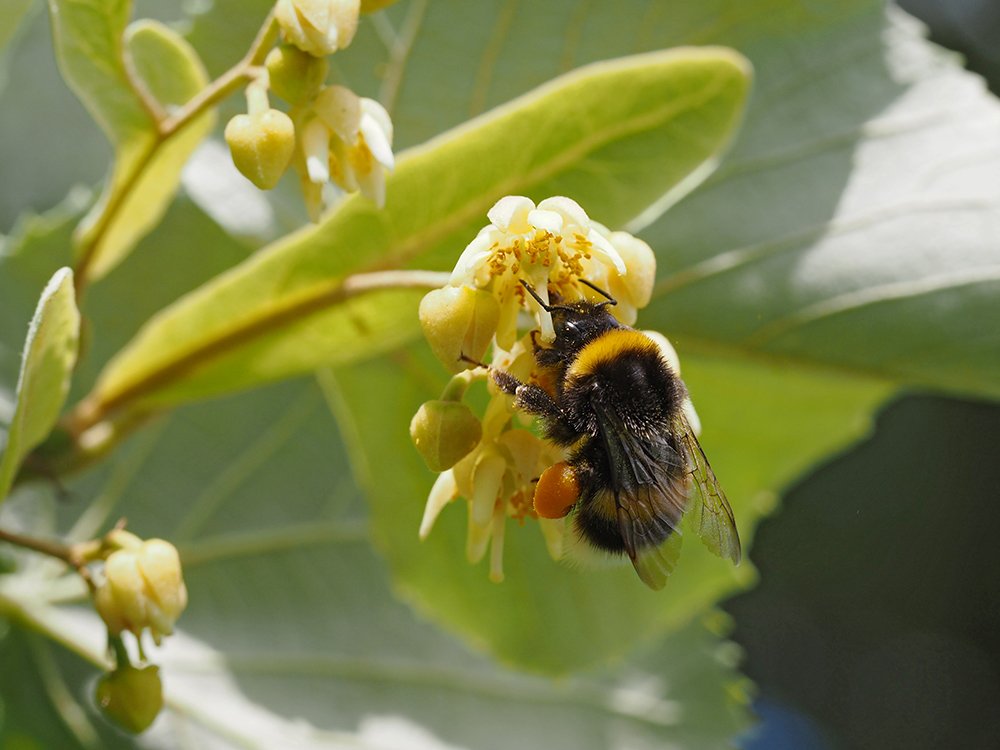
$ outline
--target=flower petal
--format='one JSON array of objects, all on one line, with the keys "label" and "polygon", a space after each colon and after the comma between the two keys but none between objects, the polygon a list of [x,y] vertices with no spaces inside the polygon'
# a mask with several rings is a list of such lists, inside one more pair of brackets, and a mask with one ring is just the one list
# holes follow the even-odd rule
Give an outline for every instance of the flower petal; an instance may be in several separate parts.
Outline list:
[{"label": "flower petal", "polygon": [[385,204],[386,188],[385,170],[379,165],[375,165],[375,167],[366,173],[355,173],[355,177],[361,193],[367,197],[380,208],[383,208]]},{"label": "flower petal", "polygon": [[468,244],[456,263],[449,282],[452,286],[464,284],[474,285],[476,272],[480,266],[491,254],[491,247],[495,239],[496,230],[490,225],[480,230],[476,237]]},{"label": "flower petal", "polygon": [[360,97],[345,87],[337,85],[324,87],[317,96],[314,102],[313,107],[320,119],[343,141],[348,144],[355,144],[359,132],[362,110]]},{"label": "flower petal", "polygon": [[424,540],[429,535],[438,516],[443,508],[458,496],[458,490],[453,471],[449,469],[438,476],[428,496],[419,530],[419,539]]},{"label": "flower petal", "polygon": [[479,458],[473,471],[473,496],[471,500],[470,512],[473,523],[479,526],[485,526],[489,524],[501,486],[506,463],[502,456],[494,449],[487,448]]},{"label": "flower petal", "polygon": [[610,240],[595,229],[591,229],[587,235],[587,239],[591,244],[596,254],[612,264],[620,276],[626,276],[627,272],[627,268],[622,258]]},{"label": "flower petal", "polygon": [[391,120],[386,110],[377,101],[363,97],[360,102],[361,112],[359,128],[370,150],[377,161],[390,170],[394,167],[394,157],[391,146],[393,135],[393,128]]},{"label": "flower petal", "polygon": [[317,184],[326,183],[330,178],[329,166],[330,144],[330,132],[323,122],[317,119],[312,119],[302,128],[301,137],[302,150],[305,157],[306,170],[310,181]]},{"label": "flower petal", "polygon": [[527,219],[530,225],[538,229],[546,230],[554,234],[558,234],[562,232],[564,224],[564,219],[562,215],[555,211],[536,209],[529,212]]},{"label": "flower petal", "polygon": [[504,504],[498,504],[493,516],[491,532],[491,548],[489,578],[493,583],[500,583],[504,580],[503,565],[503,553],[506,518],[506,514]]},{"label": "flower petal", "polygon": [[468,525],[466,545],[466,555],[469,562],[474,564],[480,562],[485,555],[491,538],[492,524],[490,523],[484,526],[479,526],[474,523],[470,508],[470,513],[468,521]]},{"label": "flower petal", "polygon": [[539,203],[538,208],[559,213],[565,220],[567,225],[574,225],[582,228],[586,228],[590,226],[590,219],[584,209],[575,201],[567,197],[561,196],[554,196],[545,199]]},{"label": "flower petal", "polygon": [[530,228],[527,221],[528,214],[535,208],[535,203],[525,196],[506,196],[498,201],[486,214],[495,227],[508,232],[520,234],[527,232]]}]

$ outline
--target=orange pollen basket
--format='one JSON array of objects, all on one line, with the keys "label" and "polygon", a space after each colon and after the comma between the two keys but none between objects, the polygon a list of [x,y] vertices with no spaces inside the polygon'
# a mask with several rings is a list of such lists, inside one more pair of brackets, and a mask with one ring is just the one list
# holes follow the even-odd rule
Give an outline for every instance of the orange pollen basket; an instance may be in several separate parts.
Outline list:
[{"label": "orange pollen basket", "polygon": [[578,500],[580,488],[572,468],[566,462],[559,462],[546,469],[540,477],[535,489],[534,498],[534,505],[535,511],[539,517],[553,519],[564,517]]}]

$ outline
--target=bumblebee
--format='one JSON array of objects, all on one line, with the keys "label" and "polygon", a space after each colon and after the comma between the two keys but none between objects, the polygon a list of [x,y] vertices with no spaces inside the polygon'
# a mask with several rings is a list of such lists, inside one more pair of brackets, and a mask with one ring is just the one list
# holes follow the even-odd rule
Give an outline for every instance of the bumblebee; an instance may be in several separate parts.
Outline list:
[{"label": "bumblebee", "polygon": [[578,538],[597,550],[616,556],[627,555],[642,581],[653,589],[662,589],[679,555],[681,517],[686,513],[709,550],[738,564],[742,552],[733,513],[683,409],[688,390],[650,337],[617,321],[608,308],[617,301],[594,285],[583,282],[606,298],[599,302],[545,303],[530,285],[522,281],[525,290],[552,316],[556,339],[550,344],[539,343],[536,332],[532,336],[535,360],[549,389],[533,383],[525,383],[506,372],[493,368],[492,376],[499,389],[515,397],[515,407],[541,418],[546,437],[568,451],[568,459],[545,470],[537,482],[533,506],[540,517],[555,518],[573,513],[571,522]]}]

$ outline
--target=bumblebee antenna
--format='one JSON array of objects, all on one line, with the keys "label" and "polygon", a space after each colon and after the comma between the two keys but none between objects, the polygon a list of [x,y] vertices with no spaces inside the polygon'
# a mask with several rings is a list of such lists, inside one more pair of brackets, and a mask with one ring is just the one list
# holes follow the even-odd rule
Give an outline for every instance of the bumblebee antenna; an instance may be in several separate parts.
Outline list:
[{"label": "bumblebee antenna", "polygon": [[579,277],[578,281],[595,291],[608,300],[604,304],[617,305],[617,300],[612,297],[609,293],[587,280]]},{"label": "bumblebee antenna", "polygon": [[551,312],[555,307],[548,304],[543,300],[539,296],[531,285],[522,279],[519,280],[521,284],[540,306],[547,312]]}]

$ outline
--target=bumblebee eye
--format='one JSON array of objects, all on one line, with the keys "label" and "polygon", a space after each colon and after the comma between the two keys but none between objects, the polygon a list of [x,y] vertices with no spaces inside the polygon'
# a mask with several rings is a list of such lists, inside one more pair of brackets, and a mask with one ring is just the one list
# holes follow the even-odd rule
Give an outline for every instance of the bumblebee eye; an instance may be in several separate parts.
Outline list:
[{"label": "bumblebee eye", "polygon": [[570,320],[564,322],[560,327],[563,334],[567,334],[572,335],[577,333],[578,329],[578,325],[577,321]]},{"label": "bumblebee eye", "polygon": [[539,478],[534,494],[534,509],[540,518],[556,519],[564,517],[578,500],[580,492],[580,488],[572,468],[566,462],[559,462],[546,469]]}]

